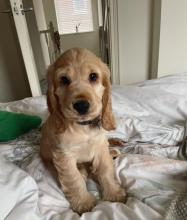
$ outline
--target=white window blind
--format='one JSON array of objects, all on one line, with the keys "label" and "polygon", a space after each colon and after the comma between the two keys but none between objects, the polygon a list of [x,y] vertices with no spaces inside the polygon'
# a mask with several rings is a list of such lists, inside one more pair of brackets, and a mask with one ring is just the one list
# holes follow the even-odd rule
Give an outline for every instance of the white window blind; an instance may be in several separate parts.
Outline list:
[{"label": "white window blind", "polygon": [[86,32],[93,31],[93,24],[92,9],[91,0],[54,0],[55,4],[55,9],[57,18],[58,28],[60,34],[67,34],[79,32]]}]

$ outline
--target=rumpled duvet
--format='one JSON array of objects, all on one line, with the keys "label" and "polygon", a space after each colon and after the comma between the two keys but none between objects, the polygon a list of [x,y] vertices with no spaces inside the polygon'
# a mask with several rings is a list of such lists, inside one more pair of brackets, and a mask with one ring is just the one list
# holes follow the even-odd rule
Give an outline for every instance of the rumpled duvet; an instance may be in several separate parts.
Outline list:
[{"label": "rumpled duvet", "polygon": [[[113,203],[101,200],[97,184],[91,178],[87,182],[87,188],[97,199],[97,205],[93,210],[80,216],[72,211],[68,202],[64,196],[63,192],[59,187],[48,171],[44,167],[38,153],[39,152],[40,128],[36,129],[21,137],[13,141],[0,144],[0,219],[13,220],[29,220],[42,219],[59,220],[63,219],[72,220],[76,219],[93,220],[114,220],[155,220],[168,218],[172,203],[178,194],[182,194],[187,192],[187,157],[186,138],[187,134],[186,130],[187,110],[187,73],[183,73],[144,82],[129,86],[113,86],[112,97],[113,109],[117,123],[117,129],[107,134],[109,138],[117,138],[121,140],[123,145],[114,147],[119,151],[119,155],[115,160],[115,173],[118,180],[127,191],[128,198],[126,203]],[[0,109],[38,115],[45,121],[48,114],[45,96],[30,98],[15,102],[0,104]]]}]

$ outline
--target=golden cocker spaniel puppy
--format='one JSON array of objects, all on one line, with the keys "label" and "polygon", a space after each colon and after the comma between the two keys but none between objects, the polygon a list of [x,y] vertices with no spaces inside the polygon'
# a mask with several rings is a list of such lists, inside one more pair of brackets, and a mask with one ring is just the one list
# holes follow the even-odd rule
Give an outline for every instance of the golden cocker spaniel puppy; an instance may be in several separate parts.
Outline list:
[{"label": "golden cocker spaniel puppy", "polygon": [[116,180],[114,174],[113,161],[109,153],[108,142],[106,135],[106,130],[111,130],[115,128],[115,123],[111,108],[110,87],[110,73],[108,67],[98,58],[86,49],[75,48],[67,51],[60,56],[53,65],[48,68],[48,82],[47,101],[50,114],[42,129],[41,148],[40,152],[44,162],[52,162],[57,172],[59,181],[66,197],[69,201],[72,209],[80,214],[90,210],[95,206],[95,198],[87,190],[85,183],[88,171],[92,173],[92,176],[96,179],[100,186],[103,200],[123,202],[125,198],[125,192]]}]

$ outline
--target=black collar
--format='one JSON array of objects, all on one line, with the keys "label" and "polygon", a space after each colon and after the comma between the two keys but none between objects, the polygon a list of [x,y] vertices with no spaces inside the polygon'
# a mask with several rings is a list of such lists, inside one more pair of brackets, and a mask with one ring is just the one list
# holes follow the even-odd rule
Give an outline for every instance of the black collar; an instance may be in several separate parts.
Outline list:
[{"label": "black collar", "polygon": [[100,116],[98,116],[92,120],[85,121],[79,122],[77,122],[78,124],[83,125],[89,125],[93,128],[97,128],[95,127],[100,128],[101,126],[101,120]]}]

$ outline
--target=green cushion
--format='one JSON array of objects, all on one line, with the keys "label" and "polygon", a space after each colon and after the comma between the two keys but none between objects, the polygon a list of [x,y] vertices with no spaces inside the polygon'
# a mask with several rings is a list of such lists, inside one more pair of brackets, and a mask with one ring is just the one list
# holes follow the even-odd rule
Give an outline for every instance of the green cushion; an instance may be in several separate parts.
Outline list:
[{"label": "green cushion", "polygon": [[37,116],[26,115],[21,113],[10,112],[4,111],[0,111],[0,142],[4,142],[12,140],[29,131],[32,129],[37,128],[41,123],[41,118]]}]

